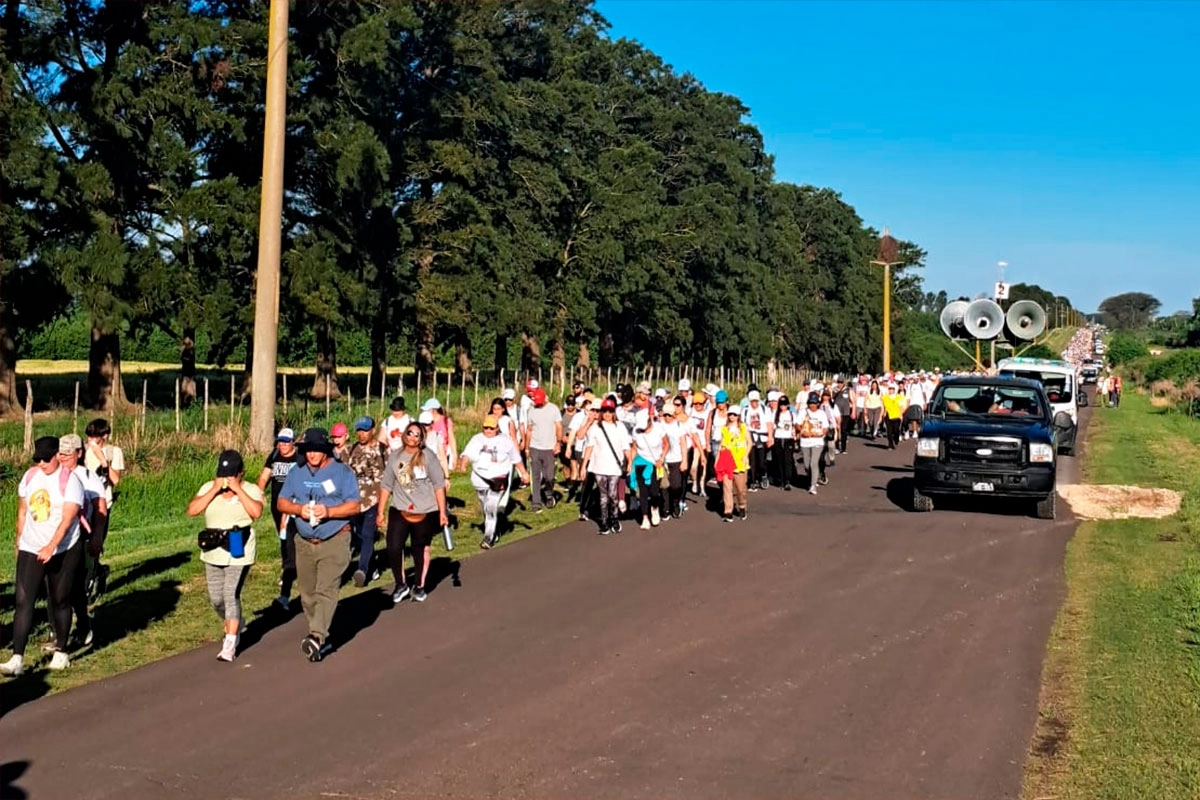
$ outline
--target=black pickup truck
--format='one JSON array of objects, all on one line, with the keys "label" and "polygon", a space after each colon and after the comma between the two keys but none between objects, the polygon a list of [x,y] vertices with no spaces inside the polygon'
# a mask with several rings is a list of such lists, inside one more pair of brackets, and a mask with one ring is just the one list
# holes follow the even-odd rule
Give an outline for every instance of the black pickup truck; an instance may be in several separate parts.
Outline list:
[{"label": "black pickup truck", "polygon": [[1064,411],[1055,418],[1041,383],[1026,378],[974,376],[947,378],[936,389],[918,437],[914,466],[913,508],[917,511],[932,511],[936,496],[969,495],[1029,500],[1039,518],[1054,519],[1056,511],[1056,428],[1070,427],[1072,421]]}]

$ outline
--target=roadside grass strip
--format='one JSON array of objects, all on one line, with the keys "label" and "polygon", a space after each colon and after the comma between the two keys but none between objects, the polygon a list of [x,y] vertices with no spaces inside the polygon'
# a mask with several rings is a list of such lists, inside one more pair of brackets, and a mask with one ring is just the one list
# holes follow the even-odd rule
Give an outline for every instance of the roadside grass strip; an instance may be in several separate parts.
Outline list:
[{"label": "roadside grass strip", "polygon": [[1119,409],[1099,408],[1093,414],[1086,447],[1085,478],[1088,484],[1170,488],[1181,495],[1178,513],[1155,519],[1099,519],[1082,522],[1066,551],[1067,595],[1050,637],[1044,671],[1039,720],[1026,766],[1025,798],[1200,798],[1200,422],[1153,407],[1147,397],[1130,392]]}]

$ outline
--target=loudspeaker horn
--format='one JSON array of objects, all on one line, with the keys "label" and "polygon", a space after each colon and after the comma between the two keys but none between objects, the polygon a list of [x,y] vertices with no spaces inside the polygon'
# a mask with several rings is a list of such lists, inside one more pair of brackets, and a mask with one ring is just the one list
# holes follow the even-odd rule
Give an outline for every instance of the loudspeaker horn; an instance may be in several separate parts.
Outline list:
[{"label": "loudspeaker horn", "polygon": [[1034,339],[1046,329],[1047,319],[1044,309],[1038,304],[1031,300],[1023,300],[1013,303],[1006,315],[1008,329],[1012,336],[1022,339]]},{"label": "loudspeaker horn", "polygon": [[964,315],[964,323],[970,335],[974,338],[983,340],[992,339],[999,335],[1003,328],[1005,320],[1004,312],[997,303],[989,299],[979,299],[970,303]]},{"label": "loudspeaker horn", "polygon": [[945,334],[953,340],[967,340],[971,338],[964,324],[965,313],[969,305],[968,301],[958,300],[947,304],[940,314],[940,325]]}]

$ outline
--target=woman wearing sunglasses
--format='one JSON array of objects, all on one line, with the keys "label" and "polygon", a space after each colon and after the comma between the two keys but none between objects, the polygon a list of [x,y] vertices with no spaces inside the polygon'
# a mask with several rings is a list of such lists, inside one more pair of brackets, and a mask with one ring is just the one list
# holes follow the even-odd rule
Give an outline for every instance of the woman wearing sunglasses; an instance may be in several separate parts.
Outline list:
[{"label": "woman wearing sunglasses", "polygon": [[[382,482],[378,504],[378,526],[384,528],[386,508],[386,533],[387,554],[395,581],[392,599],[396,605],[410,595],[415,602],[423,602],[426,598],[425,583],[428,571],[430,545],[439,528],[449,523],[446,507],[446,476],[436,453],[427,448],[424,429],[418,422],[410,422],[403,432],[401,448],[391,455]],[[410,590],[406,582],[403,566],[404,548],[411,536],[411,551],[414,559],[416,588]]]},{"label": "woman wearing sunglasses", "polygon": [[482,431],[470,440],[459,458],[459,471],[465,470],[468,463],[473,465],[470,479],[480,501],[484,516],[482,549],[491,549],[498,534],[499,518],[503,511],[501,501],[507,491],[512,472],[514,467],[525,482],[529,480],[516,447],[510,438],[501,434],[498,429],[499,421],[495,415],[489,415],[484,419]]},{"label": "woman wearing sunglasses", "polygon": [[694,437],[690,430],[690,422],[685,415],[685,401],[677,396],[673,401],[665,404],[662,413],[663,424],[661,426],[665,433],[668,445],[664,461],[666,470],[668,495],[665,510],[665,518],[680,517],[687,508],[683,501],[685,476],[683,467],[687,462],[689,452],[695,446]]}]

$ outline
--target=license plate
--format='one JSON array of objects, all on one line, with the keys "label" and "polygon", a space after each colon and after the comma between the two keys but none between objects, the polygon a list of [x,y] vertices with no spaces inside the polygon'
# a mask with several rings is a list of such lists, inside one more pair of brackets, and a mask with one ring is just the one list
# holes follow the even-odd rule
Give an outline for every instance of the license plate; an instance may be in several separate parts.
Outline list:
[{"label": "license plate", "polygon": [[990,492],[994,491],[994,484],[990,482],[975,482],[972,487],[975,492]]}]

